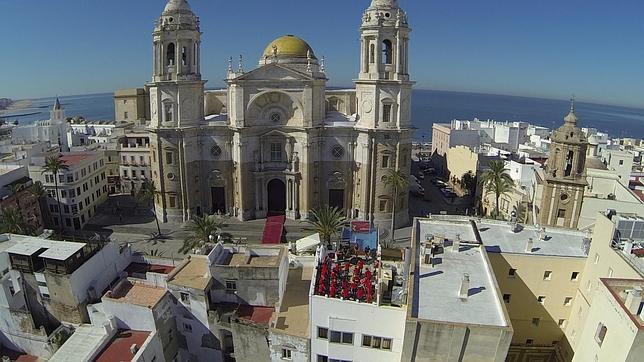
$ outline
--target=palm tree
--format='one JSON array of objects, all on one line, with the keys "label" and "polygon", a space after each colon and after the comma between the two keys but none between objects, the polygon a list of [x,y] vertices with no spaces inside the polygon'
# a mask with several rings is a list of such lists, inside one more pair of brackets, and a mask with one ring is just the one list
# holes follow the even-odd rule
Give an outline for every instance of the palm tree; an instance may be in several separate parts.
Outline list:
[{"label": "palm tree", "polygon": [[0,214],[0,233],[9,233],[16,234],[29,235],[33,233],[33,228],[24,218],[21,212],[17,209],[12,207],[2,208],[2,214]]},{"label": "palm tree", "polygon": [[408,176],[401,170],[391,170],[389,174],[383,179],[384,185],[392,189],[392,193],[391,197],[392,201],[392,209],[391,232],[391,242],[393,245],[394,241],[395,220],[396,214],[396,206],[399,193],[408,185]]},{"label": "palm tree", "polygon": [[158,232],[158,236],[161,236],[161,232],[158,217],[157,217],[155,201],[156,196],[160,194],[155,185],[151,180],[146,180],[142,184],[137,195],[137,199],[142,202],[151,203],[152,205],[152,209],[155,219]]},{"label": "palm tree", "polygon": [[492,161],[489,165],[489,169],[483,172],[480,178],[480,182],[483,186],[486,194],[491,193],[495,193],[495,218],[500,215],[499,208],[499,200],[501,196],[510,192],[514,186],[514,182],[508,173],[506,173],[507,170],[503,161]]},{"label": "palm tree", "polygon": [[329,245],[332,237],[338,234],[347,220],[340,209],[336,207],[331,207],[326,205],[318,209],[310,211],[311,217],[307,222],[312,225],[323,240]]},{"label": "palm tree", "polygon": [[37,181],[29,188],[29,192],[38,200],[40,212],[44,223],[49,226],[51,225],[51,216],[47,204],[46,200],[48,195],[41,181]]},{"label": "palm tree", "polygon": [[215,235],[224,225],[224,219],[219,215],[205,215],[207,216],[193,218],[184,228],[190,233],[184,240],[183,246],[178,250],[185,254],[191,250],[202,246],[209,242],[211,237]]},{"label": "palm tree", "polygon": [[59,155],[51,156],[46,158],[44,166],[41,173],[43,174],[48,172],[53,174],[54,181],[55,185],[56,198],[58,207],[58,211],[60,220],[60,229],[62,234],[63,223],[62,210],[60,202],[58,186],[58,175],[61,171],[65,171],[69,170],[69,167],[62,158],[62,154],[57,154]]}]

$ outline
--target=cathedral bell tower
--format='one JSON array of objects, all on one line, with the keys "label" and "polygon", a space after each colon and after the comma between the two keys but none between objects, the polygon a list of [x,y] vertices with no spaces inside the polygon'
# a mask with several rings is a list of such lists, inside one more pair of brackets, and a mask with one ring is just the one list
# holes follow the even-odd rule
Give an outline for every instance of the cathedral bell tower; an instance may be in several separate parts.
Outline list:
[{"label": "cathedral bell tower", "polygon": [[564,227],[573,229],[577,228],[580,213],[585,189],[587,185],[585,167],[588,142],[585,135],[577,125],[578,119],[576,115],[573,100],[569,114],[564,118],[564,124],[552,133],[551,140],[550,153],[548,158],[541,206],[539,212],[541,225]]},{"label": "cathedral bell tower", "polygon": [[194,182],[187,181],[197,176],[191,164],[198,161],[192,157],[198,157],[198,128],[204,117],[204,84],[200,72],[200,28],[199,19],[192,11],[186,0],[169,0],[155,26],[153,34],[153,79],[148,85],[150,97],[151,120],[150,124],[151,162],[152,179],[160,195],[155,199],[157,212],[160,219],[184,222],[189,220],[195,211],[191,207],[198,196],[193,195]]},{"label": "cathedral bell tower", "polygon": [[399,190],[399,195],[393,195],[393,191],[383,181],[384,177],[395,171],[402,171],[405,175],[409,175],[411,162],[411,92],[413,84],[409,75],[409,37],[411,30],[408,25],[406,13],[401,9],[397,0],[372,0],[371,4],[364,12],[360,29],[361,44],[360,53],[360,72],[356,81],[357,121],[359,152],[362,156],[358,166],[361,176],[366,182],[361,182],[362,188],[357,194],[364,195],[364,199],[357,203],[364,207],[359,216],[384,226],[390,225],[392,208],[396,208],[396,228],[408,223],[408,190]]}]

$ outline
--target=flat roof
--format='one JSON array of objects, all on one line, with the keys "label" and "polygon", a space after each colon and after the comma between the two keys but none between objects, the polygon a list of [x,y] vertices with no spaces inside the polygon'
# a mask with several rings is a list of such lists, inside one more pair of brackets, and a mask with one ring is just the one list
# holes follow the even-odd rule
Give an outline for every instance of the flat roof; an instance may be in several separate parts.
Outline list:
[{"label": "flat roof", "polygon": [[121,330],[114,337],[98,356],[94,361],[97,362],[131,361],[134,356],[130,349],[132,345],[136,345],[140,349],[151,333],[147,331]]},{"label": "flat roof", "polygon": [[218,255],[214,263],[215,266],[246,267],[278,267],[285,251],[285,249],[281,246],[248,246],[239,248],[231,247],[224,247],[220,255]]},{"label": "flat roof", "polygon": [[96,156],[96,153],[92,152],[85,152],[81,153],[63,153],[60,159],[64,161],[66,165],[71,166],[80,163],[85,160],[92,158]]},{"label": "flat roof", "polygon": [[75,361],[89,361],[93,355],[97,352],[98,348],[109,338],[109,336],[104,328],[90,325],[82,325],[77,327],[74,332],[67,340],[54,354],[49,360],[53,362],[60,361],[60,362]]},{"label": "flat roof", "polygon": [[288,335],[304,338],[309,338],[309,293],[312,277],[312,267],[303,267],[289,270],[286,288],[284,293],[280,310],[273,314],[273,325],[272,329]]},{"label": "flat roof", "polygon": [[190,258],[184,266],[177,270],[175,274],[170,276],[167,282],[171,284],[201,290],[205,290],[212,279],[209,273],[209,268],[208,259],[204,256],[191,255]]},{"label": "flat roof", "polygon": [[136,262],[131,262],[125,270],[130,277],[136,274],[144,274],[150,272],[152,273],[167,274],[174,270],[175,266],[170,266],[166,265],[142,263]]},{"label": "flat roof", "polygon": [[[571,257],[587,257],[585,246],[588,242],[587,234],[583,232],[560,228],[545,228],[545,233],[542,233],[539,228],[532,226],[521,225],[517,227],[516,232],[513,231],[513,225],[506,222],[498,222],[490,220],[481,220],[476,223],[481,239],[488,252],[495,253],[508,253]],[[533,241],[533,246],[531,252],[528,252],[526,248],[530,237]]]},{"label": "flat roof", "polygon": [[56,241],[34,237],[18,235],[11,235],[11,240],[15,241],[16,243],[5,251],[9,253],[28,256],[31,256],[43,248],[48,249],[40,254],[39,257],[57,260],[65,260],[67,259],[85,247],[85,243],[70,242],[64,241]]},{"label": "flat roof", "polygon": [[[447,221],[417,219],[414,226],[416,233],[414,244],[414,257],[413,292],[411,296],[411,317],[433,321],[506,327],[510,325],[506,317],[497,291],[493,273],[485,255],[485,250],[477,241],[470,239],[473,234],[473,228],[465,223],[455,223]],[[425,243],[426,235],[433,235],[435,240],[445,240],[443,251],[436,254],[434,266],[424,263],[425,247],[421,247],[421,243]],[[470,282],[467,298],[463,299],[458,296],[465,273],[469,275]],[[452,251],[452,242],[459,235],[461,243],[459,251]]]},{"label": "flat roof", "polygon": [[166,292],[164,288],[155,287],[138,281],[131,281],[126,279],[116,287],[113,291],[106,293],[105,297],[120,303],[132,304],[145,307],[152,308],[165,296]]},{"label": "flat roof", "polygon": [[631,312],[625,305],[628,292],[636,288],[640,288],[640,291],[644,289],[644,280],[628,279],[617,279],[601,278],[600,280],[610,292],[612,295],[618,302],[622,309],[628,316],[638,329],[644,329],[644,321],[641,316],[636,313]]}]

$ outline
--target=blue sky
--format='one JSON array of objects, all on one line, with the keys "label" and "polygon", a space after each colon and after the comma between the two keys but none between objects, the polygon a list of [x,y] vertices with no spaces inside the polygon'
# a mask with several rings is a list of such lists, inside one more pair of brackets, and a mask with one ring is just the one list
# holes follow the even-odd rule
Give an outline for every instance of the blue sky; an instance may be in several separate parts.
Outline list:
[{"label": "blue sky", "polygon": [[[411,71],[418,88],[492,93],[566,99],[572,94],[584,101],[644,107],[644,3],[640,0],[543,0],[539,1],[495,0],[399,0],[408,13],[412,28]],[[163,9],[165,0],[0,0],[0,32],[3,36],[0,64],[0,97],[27,98],[112,91],[116,89],[141,86],[151,75],[151,35],[153,24]],[[202,73],[209,87],[222,87],[228,58],[244,54],[247,69],[255,66],[266,44],[282,34],[295,34],[308,41],[318,56],[326,56],[329,85],[348,86],[357,73],[359,44],[358,29],[363,9],[369,5],[370,0],[235,0],[191,0],[191,4],[202,23]]]}]

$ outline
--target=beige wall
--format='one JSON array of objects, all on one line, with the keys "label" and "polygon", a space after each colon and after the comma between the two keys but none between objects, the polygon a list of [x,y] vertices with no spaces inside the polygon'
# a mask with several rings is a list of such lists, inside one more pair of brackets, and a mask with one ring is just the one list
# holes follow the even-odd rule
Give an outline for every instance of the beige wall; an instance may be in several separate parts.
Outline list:
[{"label": "beige wall", "polygon": [[[563,329],[559,325],[559,320],[564,320],[564,327],[568,320],[574,299],[570,301],[570,305],[564,305],[565,298],[570,297],[574,298],[578,283],[571,279],[572,272],[577,272],[581,274],[586,258],[531,255],[500,253],[488,253],[491,263],[502,294],[511,294],[510,301],[506,305],[514,330],[512,345],[525,345],[527,339],[533,339],[533,346],[552,346],[554,342],[560,343],[564,334]],[[550,280],[544,280],[544,274],[547,270],[552,272]],[[514,277],[509,275],[509,269],[517,269]],[[541,296],[546,297],[542,305],[537,299]],[[538,326],[533,324],[533,318],[539,318]]]},{"label": "beige wall", "polygon": [[146,120],[150,119],[149,104],[149,100],[147,92],[141,88],[137,88],[135,89],[131,89],[117,90],[114,95],[115,113],[116,120]]},{"label": "beige wall", "polygon": [[449,148],[447,152],[447,166],[450,177],[455,177],[459,180],[465,173],[471,172],[476,175],[478,167],[478,153],[474,152],[467,146],[454,146],[456,147]]},{"label": "beige wall", "polygon": [[573,349],[579,352],[579,336],[581,335],[589,310],[593,303],[594,296],[600,285],[600,278],[610,277],[615,278],[642,279],[635,269],[622,258],[619,251],[614,250],[609,246],[615,231],[615,224],[603,214],[598,213],[597,221],[595,225],[587,263],[584,269],[575,300],[566,333]]},{"label": "beige wall", "polygon": [[[644,337],[644,330],[639,329],[632,321],[618,301],[613,296],[606,286],[601,282],[594,295],[594,302],[588,313],[586,320],[580,333],[578,346],[572,361],[642,361],[643,357],[642,353]],[[607,327],[606,335],[601,345],[597,342],[595,337],[600,323]]]}]

